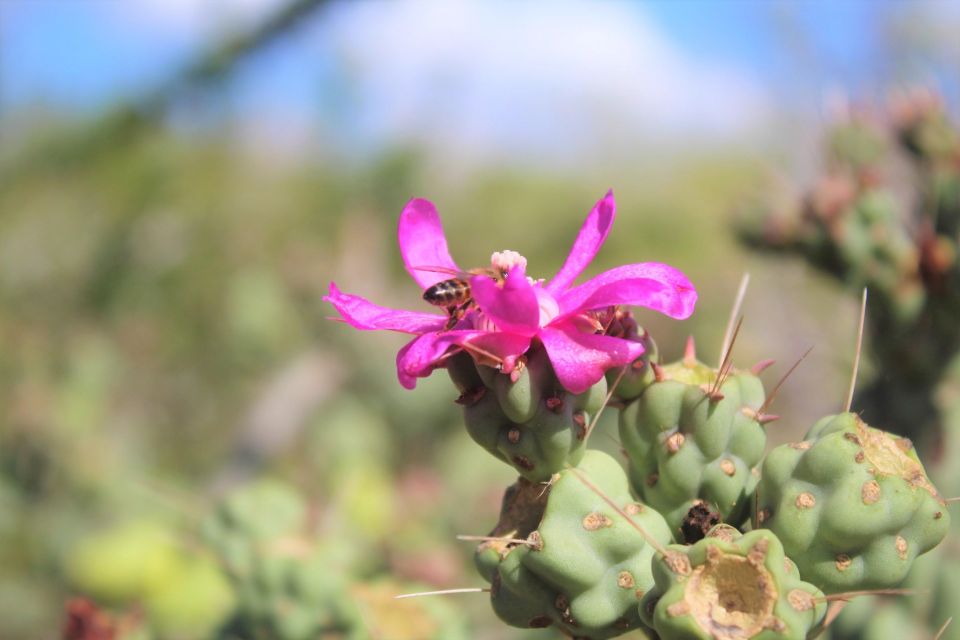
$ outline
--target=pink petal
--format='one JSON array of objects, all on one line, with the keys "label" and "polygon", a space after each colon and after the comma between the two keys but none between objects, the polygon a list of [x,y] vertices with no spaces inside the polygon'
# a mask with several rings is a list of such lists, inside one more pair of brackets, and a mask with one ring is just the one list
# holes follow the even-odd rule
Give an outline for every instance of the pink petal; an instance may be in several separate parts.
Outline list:
[{"label": "pink petal", "polygon": [[386,308],[374,304],[361,297],[343,293],[331,282],[329,296],[324,296],[323,300],[331,303],[346,321],[354,327],[363,330],[389,330],[415,334],[421,334],[443,329],[447,321],[447,316],[441,315]]},{"label": "pink petal", "polygon": [[513,334],[466,330],[455,330],[436,333],[428,333],[416,338],[402,348],[397,355],[397,369],[399,382],[407,389],[415,388],[416,378],[426,377],[434,370],[442,365],[446,355],[451,347],[460,346],[477,360],[488,364],[501,363],[505,372],[511,371],[518,357],[528,349],[531,341],[529,337]]},{"label": "pink petal", "polygon": [[540,336],[559,381],[571,393],[581,393],[600,380],[607,370],[630,363],[643,353],[644,349],[642,344],[608,336],[580,332],[571,324],[563,321],[540,330]]},{"label": "pink petal", "polygon": [[397,355],[397,369],[399,382],[407,389],[414,389],[416,382],[416,378],[426,377],[441,364],[440,360],[451,347],[480,332],[470,331],[448,331],[441,333],[427,333],[416,338],[402,348]]},{"label": "pink petal", "polygon": [[595,256],[608,234],[615,218],[616,206],[612,190],[610,190],[594,207],[588,215],[562,268],[546,286],[547,290],[555,295],[567,288],[589,264]]},{"label": "pink petal", "polygon": [[493,332],[483,332],[482,334],[464,341],[462,345],[474,358],[481,362],[493,355],[493,360],[498,360],[503,371],[507,373],[513,370],[518,358],[529,349],[532,337],[513,333]]},{"label": "pink petal", "polygon": [[683,319],[692,315],[697,298],[696,290],[683,273],[668,265],[657,263],[639,263],[614,268],[562,294],[559,299],[562,314],[568,314],[615,305],[632,305],[648,307],[676,319]]},{"label": "pink petal", "polygon": [[415,198],[406,205],[400,217],[398,228],[398,242],[405,266],[415,281],[424,289],[449,278],[459,270],[449,253],[440,218],[433,203],[425,199]]},{"label": "pink petal", "polygon": [[539,327],[540,307],[534,288],[526,278],[523,267],[515,266],[508,273],[502,287],[487,276],[473,276],[470,281],[472,294],[484,315],[489,319],[502,331],[529,336],[535,335]]}]

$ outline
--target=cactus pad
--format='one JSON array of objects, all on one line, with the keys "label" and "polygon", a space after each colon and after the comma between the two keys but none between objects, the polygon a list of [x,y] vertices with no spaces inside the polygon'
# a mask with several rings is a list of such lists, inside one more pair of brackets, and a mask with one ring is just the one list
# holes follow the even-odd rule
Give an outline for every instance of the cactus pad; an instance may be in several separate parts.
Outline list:
[{"label": "cactus pad", "polygon": [[748,372],[733,371],[717,386],[717,372],[687,356],[683,361],[661,367],[656,381],[622,411],[619,426],[621,441],[629,460],[629,474],[633,488],[642,499],[665,516],[677,540],[684,520],[693,506],[704,502],[714,508],[725,522],[738,526],[746,517],[751,495],[758,480],[753,469],[761,460],[766,440],[762,419],[757,413],[766,398],[760,379]]},{"label": "cactus pad", "polygon": [[[578,472],[613,501],[661,546],[670,539],[666,523],[656,512],[632,499],[624,471],[608,454],[589,450],[576,470],[568,469],[558,473],[547,487],[521,479],[506,493],[500,521],[492,534],[505,539],[482,543],[477,552],[477,566],[492,585],[491,602],[499,618],[516,627],[541,627],[554,626],[577,638],[610,638],[641,625],[636,603],[653,584],[650,563],[654,550],[639,532],[580,479]],[[526,543],[511,542],[506,539],[526,539]]]},{"label": "cactus pad", "polygon": [[754,525],[771,529],[781,540],[788,555],[796,562],[804,579],[820,586],[827,593],[859,589],[886,588],[898,585],[906,576],[915,558],[938,544],[948,532],[950,518],[943,500],[930,482],[909,440],[870,427],[855,414],[846,413],[823,418],[812,428],[803,442],[780,446],[770,453],[764,464]]}]

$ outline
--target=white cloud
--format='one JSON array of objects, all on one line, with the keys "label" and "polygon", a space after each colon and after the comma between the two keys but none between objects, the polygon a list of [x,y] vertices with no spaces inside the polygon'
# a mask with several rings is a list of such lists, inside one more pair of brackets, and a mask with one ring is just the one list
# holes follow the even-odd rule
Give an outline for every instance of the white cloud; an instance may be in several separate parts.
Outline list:
[{"label": "white cloud", "polygon": [[373,138],[409,138],[470,146],[473,151],[510,151],[531,146],[545,151],[616,141],[636,135],[647,139],[686,136],[730,137],[750,130],[770,115],[770,100],[761,86],[744,71],[709,60],[694,60],[665,38],[637,6],[624,3],[576,2],[483,2],[479,0],[405,0],[388,3],[352,3],[341,5],[324,37],[332,38],[355,86],[356,117]]},{"label": "white cloud", "polygon": [[[770,118],[772,99],[749,71],[713,60],[696,59],[667,38],[639,5],[624,2],[468,0],[395,0],[333,3],[293,46],[281,63],[317,70],[315,88],[306,75],[295,80],[299,87],[279,86],[268,76],[243,79],[244,119],[257,123],[257,141],[274,125],[287,132],[303,125],[303,132],[277,139],[317,140],[310,116],[320,120],[320,103],[336,105],[334,140],[368,149],[399,141],[415,141],[451,155],[488,157],[527,156],[564,158],[657,142],[672,143],[693,138],[715,140],[743,135]],[[259,20],[285,0],[141,0],[123,4],[119,16],[128,27],[153,36],[160,35],[172,46],[184,52],[218,32]],[[264,102],[269,102],[272,118],[264,117]],[[291,117],[276,116],[286,108]]]}]

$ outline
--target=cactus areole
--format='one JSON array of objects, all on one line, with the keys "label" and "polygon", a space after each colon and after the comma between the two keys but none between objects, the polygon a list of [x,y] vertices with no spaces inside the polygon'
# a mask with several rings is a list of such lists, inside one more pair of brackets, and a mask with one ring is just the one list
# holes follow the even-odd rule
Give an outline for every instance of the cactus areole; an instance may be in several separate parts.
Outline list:
[{"label": "cactus areole", "polygon": [[397,355],[398,378],[404,387],[413,388],[417,380],[444,366],[451,353],[465,350],[481,364],[493,365],[508,375],[523,367],[525,355],[532,346],[542,345],[562,386],[572,393],[583,393],[602,378],[608,369],[627,365],[643,355],[644,343],[611,335],[602,320],[623,304],[648,307],[676,319],[690,317],[698,297],[693,286],[682,272],[661,263],[638,263],[617,267],[575,286],[574,281],[594,258],[613,225],[616,207],[612,190],[594,206],[588,215],[560,271],[548,282],[527,277],[525,257],[511,251],[495,252],[489,268],[466,271],[459,268],[450,255],[438,213],[432,203],[423,199],[411,199],[399,217],[398,240],[405,267],[424,291],[454,277],[467,284],[472,297],[448,315],[384,308],[357,296],[343,293],[332,282],[325,300],[333,304],[345,322],[360,330],[384,329],[416,335]]}]

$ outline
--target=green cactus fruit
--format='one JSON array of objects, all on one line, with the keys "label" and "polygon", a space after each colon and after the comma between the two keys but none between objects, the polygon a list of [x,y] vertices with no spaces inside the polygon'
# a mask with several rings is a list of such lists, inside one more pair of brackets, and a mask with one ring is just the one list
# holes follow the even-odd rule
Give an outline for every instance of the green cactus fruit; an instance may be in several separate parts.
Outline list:
[{"label": "green cactus fruit", "polygon": [[560,471],[547,486],[521,479],[506,492],[499,522],[492,535],[504,539],[481,543],[476,558],[481,574],[492,583],[491,602],[497,616],[514,627],[535,628],[553,626],[577,638],[610,638],[640,626],[637,601],[653,584],[649,563],[654,551],[640,532],[580,478],[585,478],[615,504],[661,546],[671,539],[666,523],[656,511],[631,499],[627,479],[620,465],[607,454],[590,449],[577,468]]},{"label": "green cactus fruit", "polygon": [[162,638],[175,638],[179,640],[202,640],[211,637],[228,619],[235,605],[234,591],[218,567],[210,558],[203,556],[185,557],[180,569],[173,578],[160,589],[146,598],[144,605],[151,628]]},{"label": "green cactus fruit", "polygon": [[613,397],[623,401],[630,401],[641,395],[645,389],[655,382],[654,366],[659,364],[659,355],[657,346],[652,337],[645,329],[638,327],[633,331],[629,331],[625,337],[643,343],[645,347],[644,354],[625,369],[612,369],[605,374],[608,385],[613,391]]},{"label": "green cactus fruit", "polygon": [[545,351],[539,348],[528,355],[526,362],[510,375],[503,374],[490,367],[474,364],[469,356],[462,353],[451,358],[447,365],[451,377],[461,394],[457,402],[463,405],[464,419],[469,435],[492,455],[514,467],[521,476],[533,482],[545,481],[567,466],[577,464],[583,455],[588,425],[601,406],[607,391],[604,378],[584,393],[576,395],[568,393],[557,381]]},{"label": "green cactus fruit", "polygon": [[766,416],[758,415],[765,398],[762,382],[752,373],[731,370],[718,385],[716,371],[696,361],[691,348],[684,360],[658,368],[658,379],[620,413],[619,428],[621,442],[628,459],[631,484],[641,498],[665,517],[677,540],[691,508],[704,503],[716,510],[722,521],[738,526],[745,519],[757,479],[754,468],[761,460],[766,440],[763,424]]},{"label": "green cactus fruit", "polygon": [[822,592],[812,585],[802,581],[795,565],[785,556],[779,540],[768,530],[753,531],[741,536],[732,526],[714,530],[704,539],[691,546],[670,545],[665,555],[655,556],[653,562],[655,585],[644,597],[639,606],[644,622],[664,638],[677,639],[732,640],[751,639],[802,640],[824,617],[827,606]]},{"label": "green cactus fruit", "polygon": [[152,521],[131,521],[94,534],[78,542],[68,555],[66,572],[70,581],[78,591],[106,604],[127,605],[138,601],[163,588],[175,578],[180,568],[182,560],[176,537],[168,526]]},{"label": "green cactus fruit", "polygon": [[909,440],[870,427],[855,414],[845,413],[820,419],[802,442],[784,445],[773,450],[764,462],[753,526],[771,529],[781,540],[787,553],[797,564],[803,577],[828,592],[896,587],[905,577],[916,557],[936,546],[947,534],[950,518],[943,500],[931,484]]},{"label": "green cactus fruit", "polygon": [[237,595],[237,607],[230,628],[240,630],[242,637],[299,640],[314,639],[324,629],[340,629],[347,626],[348,597],[345,590],[350,569],[335,548],[332,553],[308,527],[306,504],[292,488],[276,481],[263,481],[240,489],[228,497],[204,524],[204,533],[209,543],[218,554]]}]

